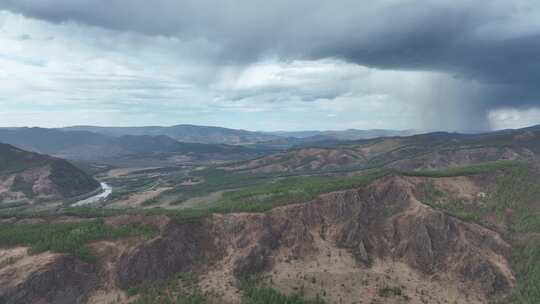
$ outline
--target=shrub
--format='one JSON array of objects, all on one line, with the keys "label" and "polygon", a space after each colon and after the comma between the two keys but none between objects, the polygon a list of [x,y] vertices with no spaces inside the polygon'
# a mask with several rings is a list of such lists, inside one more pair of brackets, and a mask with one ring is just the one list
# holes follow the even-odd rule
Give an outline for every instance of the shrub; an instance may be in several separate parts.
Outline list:
[{"label": "shrub", "polygon": [[151,227],[133,226],[127,226],[116,228],[105,224],[100,220],[89,221],[70,223],[51,223],[29,224],[0,225],[0,245],[23,245],[31,247],[31,252],[34,253],[49,251],[74,254],[83,260],[90,261],[94,259],[86,245],[89,242],[107,238],[115,238],[139,235],[150,236],[156,232]]},{"label": "shrub", "polygon": [[378,295],[381,297],[385,297],[385,298],[389,297],[402,296],[403,294],[403,292],[401,288],[399,287],[392,287],[384,286],[386,287],[379,288],[378,291]]},{"label": "shrub", "polygon": [[322,304],[327,303],[317,296],[314,300],[306,299],[302,295],[298,293],[290,295],[285,295],[270,287],[259,287],[254,285],[250,285],[243,288],[243,293],[242,304]]}]

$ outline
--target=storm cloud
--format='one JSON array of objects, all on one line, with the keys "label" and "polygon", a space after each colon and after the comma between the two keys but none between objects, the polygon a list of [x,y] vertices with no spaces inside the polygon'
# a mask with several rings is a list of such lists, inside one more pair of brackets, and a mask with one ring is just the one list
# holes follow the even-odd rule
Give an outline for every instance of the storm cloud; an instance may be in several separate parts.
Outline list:
[{"label": "storm cloud", "polygon": [[[407,101],[415,102],[424,115],[420,114],[427,128],[473,130],[489,128],[490,113],[502,109],[527,110],[540,107],[540,88],[537,84],[540,76],[540,5],[532,1],[469,1],[463,0],[441,1],[361,1],[345,0],[339,1],[309,0],[287,1],[283,0],[267,1],[260,0],[244,1],[225,0],[219,1],[200,0],[188,1],[166,0],[143,1],[125,0],[0,0],[0,9],[53,23],[81,24],[120,32],[137,33],[152,37],[172,37],[183,43],[202,45],[203,60],[210,66],[238,66],[245,69],[269,58],[278,62],[336,60],[378,70],[424,72],[432,76],[425,79],[426,84]],[[234,100],[244,100],[259,96],[264,99],[288,100],[292,94],[307,102],[319,99],[334,99],[347,94],[351,89],[321,77],[311,81],[284,84],[279,82],[256,85],[221,94],[219,98]],[[391,91],[408,91],[392,85]],[[369,95],[377,92],[363,92]]]}]

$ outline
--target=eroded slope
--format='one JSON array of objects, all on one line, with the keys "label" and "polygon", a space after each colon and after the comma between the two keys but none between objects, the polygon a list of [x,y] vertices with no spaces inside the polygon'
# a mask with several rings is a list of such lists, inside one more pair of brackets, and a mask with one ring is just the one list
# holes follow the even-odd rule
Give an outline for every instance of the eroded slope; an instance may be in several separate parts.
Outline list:
[{"label": "eroded slope", "polygon": [[[198,220],[180,221],[163,216],[124,215],[105,219],[108,224],[120,227],[136,223],[152,225],[159,230],[159,235],[151,239],[109,240],[95,243],[91,246],[99,261],[93,273],[98,273],[99,281],[83,291],[79,302],[99,303],[105,301],[124,303],[136,300],[138,296],[131,296],[125,291],[153,282],[165,281],[179,273],[196,273],[199,278],[197,286],[211,303],[240,303],[242,293],[239,282],[245,277],[256,276],[283,292],[301,292],[310,297],[320,297],[331,303],[482,303],[509,295],[516,286],[515,274],[507,260],[513,249],[501,236],[506,227],[493,225],[492,229],[454,216],[449,212],[437,210],[433,201],[428,201],[425,185],[429,184],[454,199],[463,198],[475,203],[479,197],[490,196],[489,189],[498,182],[498,173],[487,176],[435,178],[388,175],[364,187],[325,194],[310,202],[279,207],[265,213],[242,213],[214,214]],[[0,293],[11,303],[21,303],[11,296],[14,289],[0,289]],[[0,277],[6,277],[14,265],[0,267]],[[67,283],[66,288],[74,289]]]}]

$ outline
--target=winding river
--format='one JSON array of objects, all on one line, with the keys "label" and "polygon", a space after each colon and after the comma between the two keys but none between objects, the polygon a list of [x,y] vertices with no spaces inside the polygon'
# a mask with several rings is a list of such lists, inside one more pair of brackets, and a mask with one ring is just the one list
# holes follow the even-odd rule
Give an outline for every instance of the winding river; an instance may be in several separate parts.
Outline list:
[{"label": "winding river", "polygon": [[101,182],[101,187],[103,191],[98,194],[77,202],[71,205],[72,206],[81,206],[95,203],[105,199],[112,193],[112,187],[107,184],[103,182]]}]

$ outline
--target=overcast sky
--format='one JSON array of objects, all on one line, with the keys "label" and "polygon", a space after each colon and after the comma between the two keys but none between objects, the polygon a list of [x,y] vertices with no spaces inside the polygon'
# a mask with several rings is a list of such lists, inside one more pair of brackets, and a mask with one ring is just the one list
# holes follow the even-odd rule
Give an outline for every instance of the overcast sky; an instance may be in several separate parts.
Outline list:
[{"label": "overcast sky", "polygon": [[488,1],[442,0],[436,1],[392,0],[379,1],[275,0],[0,0],[0,126],[39,126],[50,127],[85,124],[102,125],[169,125],[186,123],[258,130],[282,130],[374,128],[467,131],[520,127],[540,123],[540,2],[515,0]]}]

